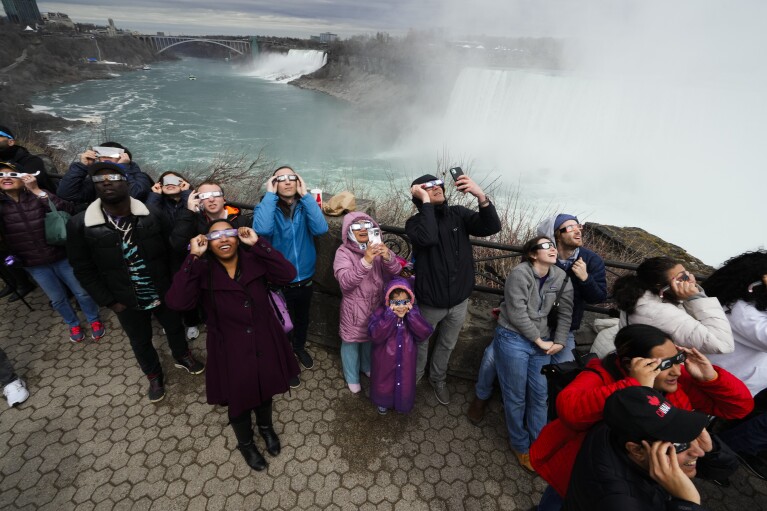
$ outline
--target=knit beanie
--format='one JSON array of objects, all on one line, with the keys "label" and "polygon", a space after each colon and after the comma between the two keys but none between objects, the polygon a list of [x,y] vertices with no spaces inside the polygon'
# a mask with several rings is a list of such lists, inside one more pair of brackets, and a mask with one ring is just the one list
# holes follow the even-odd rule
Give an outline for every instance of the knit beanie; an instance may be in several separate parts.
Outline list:
[{"label": "knit beanie", "polygon": [[556,217],[553,228],[555,232],[566,222],[570,220],[575,220],[577,224],[579,222],[576,216],[571,215],[567,214],[560,214]]}]

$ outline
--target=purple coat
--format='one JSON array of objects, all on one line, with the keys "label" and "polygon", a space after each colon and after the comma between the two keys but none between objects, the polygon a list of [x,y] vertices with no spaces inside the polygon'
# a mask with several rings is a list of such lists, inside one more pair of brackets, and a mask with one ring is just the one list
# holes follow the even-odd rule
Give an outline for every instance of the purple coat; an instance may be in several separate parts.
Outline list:
[{"label": "purple coat", "polygon": [[392,252],[390,262],[385,261],[380,257],[376,257],[370,269],[364,267],[361,261],[365,253],[355,241],[349,237],[349,226],[356,221],[369,220],[378,228],[378,224],[367,215],[360,212],[346,214],[342,226],[342,245],[337,249],[334,262],[334,274],[342,291],[339,334],[344,342],[368,342],[367,328],[370,316],[380,303],[381,294],[392,275],[397,275],[402,268]]},{"label": "purple coat", "polygon": [[[371,400],[375,405],[393,409],[401,413],[408,413],[414,406],[417,351],[416,342],[423,342],[432,333],[433,328],[419,313],[409,281],[396,276],[388,286],[384,296],[384,305],[378,308],[369,322],[369,335],[372,341],[371,360],[371,383],[370,394]],[[388,306],[388,295],[395,289],[401,289],[408,292],[414,307],[402,318],[398,318]]]},{"label": "purple coat", "polygon": [[295,277],[296,269],[262,237],[252,248],[240,243],[239,252],[240,277],[238,281],[231,279],[222,265],[207,258],[188,256],[174,277],[172,285],[166,296],[167,306],[177,310],[191,310],[200,301],[206,313],[208,330],[207,341],[206,390],[208,403],[228,405],[230,416],[236,416],[289,389],[289,380],[300,373],[288,339],[275,315],[268,298],[266,282],[281,285],[289,284]]}]

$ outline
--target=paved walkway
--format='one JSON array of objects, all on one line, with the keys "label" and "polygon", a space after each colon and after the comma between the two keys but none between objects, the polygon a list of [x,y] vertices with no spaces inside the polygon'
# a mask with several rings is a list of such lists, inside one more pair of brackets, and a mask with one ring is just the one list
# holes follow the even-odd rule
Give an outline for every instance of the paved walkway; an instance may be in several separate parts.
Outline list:
[{"label": "paved walkway", "polygon": [[[112,313],[105,320],[111,331],[100,343],[69,344],[63,322],[47,307],[47,300],[39,290],[28,297],[36,310],[29,313],[23,305],[3,302],[0,342],[31,389],[31,398],[17,409],[8,409],[0,402],[0,510],[143,510],[333,509],[338,510],[528,510],[539,499],[545,483],[521,469],[507,447],[500,402],[495,399],[482,428],[473,427],[463,415],[473,392],[469,381],[450,380],[452,403],[448,408],[437,403],[428,384],[421,384],[413,414],[379,416],[367,399],[349,394],[341,377],[339,354],[314,347],[315,369],[304,372],[302,388],[275,400],[275,421],[284,449],[264,473],[251,472],[235,447],[235,438],[226,423],[226,409],[205,404],[203,378],[175,369],[164,341],[161,352],[167,380],[166,399],[154,406],[144,397],[148,386]],[[708,508],[716,510],[767,510],[767,484],[740,470],[729,489],[698,481]],[[204,359],[204,341],[193,341],[193,350]]]}]

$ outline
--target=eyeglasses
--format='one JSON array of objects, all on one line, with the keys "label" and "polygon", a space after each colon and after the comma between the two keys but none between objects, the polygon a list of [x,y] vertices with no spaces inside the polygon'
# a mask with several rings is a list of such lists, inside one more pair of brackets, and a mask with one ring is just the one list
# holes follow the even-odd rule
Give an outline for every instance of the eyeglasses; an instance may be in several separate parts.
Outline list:
[{"label": "eyeglasses", "polygon": [[547,250],[554,247],[554,244],[551,242],[545,242],[538,244],[533,247],[534,250]]},{"label": "eyeglasses", "polygon": [[198,193],[196,197],[200,200],[205,200],[209,198],[222,197],[223,193],[219,191],[214,191],[210,192],[206,192]]},{"label": "eyeglasses", "polygon": [[288,175],[283,175],[273,178],[273,182],[298,181],[298,176],[294,174],[290,174]]},{"label": "eyeglasses", "polygon": [[229,229],[222,230],[212,231],[206,235],[207,240],[214,240],[219,239],[225,237],[238,237],[238,230],[233,228]]},{"label": "eyeglasses", "polygon": [[31,173],[17,172],[6,172],[0,171],[0,178],[5,177],[17,178],[21,178],[24,176],[28,175],[35,176],[39,175],[40,172],[38,171],[32,174]]},{"label": "eyeglasses", "polygon": [[162,185],[165,186],[177,186],[181,184],[181,179],[175,176],[167,176],[163,178],[163,182]]},{"label": "eyeglasses", "polygon": [[656,369],[664,371],[670,368],[674,365],[678,365],[684,363],[686,360],[687,356],[685,352],[680,352],[676,355],[662,360]]},{"label": "eyeglasses", "polygon": [[426,183],[422,184],[422,188],[426,190],[428,190],[436,186],[440,186],[444,185],[444,181],[440,179],[430,181]]},{"label": "eyeglasses", "polygon": [[403,299],[399,300],[390,300],[390,304],[396,306],[403,306],[407,305],[411,303],[411,299]]},{"label": "eyeglasses", "polygon": [[373,222],[366,221],[362,222],[352,223],[350,227],[354,231],[373,228],[374,226]]},{"label": "eyeglasses", "polygon": [[570,232],[576,229],[580,231],[582,231],[584,226],[581,224],[572,224],[558,229],[559,233],[563,234],[566,233]]},{"label": "eyeglasses", "polygon": [[676,453],[678,454],[683,452],[687,450],[691,447],[691,443],[685,442],[681,443],[672,443]]},{"label": "eyeglasses", "polygon": [[124,175],[120,174],[106,174],[102,175],[96,175],[91,177],[92,182],[96,183],[106,181],[123,181],[121,180],[127,181],[127,179]]}]

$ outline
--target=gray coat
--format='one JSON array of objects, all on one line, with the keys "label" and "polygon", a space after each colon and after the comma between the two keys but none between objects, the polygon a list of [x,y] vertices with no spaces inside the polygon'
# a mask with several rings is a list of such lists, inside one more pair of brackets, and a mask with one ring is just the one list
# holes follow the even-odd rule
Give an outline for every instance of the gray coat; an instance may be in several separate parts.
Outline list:
[{"label": "gray coat", "polygon": [[[566,275],[564,271],[556,266],[550,267],[548,276],[541,289],[539,285],[539,280],[535,274],[532,265],[528,262],[522,262],[511,271],[505,282],[504,297],[500,310],[499,324],[505,328],[517,332],[532,342],[538,338],[547,339],[550,335],[547,323],[547,316],[555,301]],[[569,279],[559,301],[559,318],[556,332],[549,340],[559,344],[565,344],[571,323],[573,306],[573,288]]]}]

